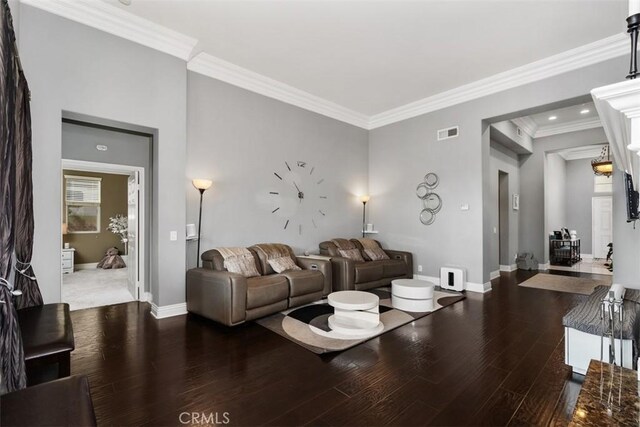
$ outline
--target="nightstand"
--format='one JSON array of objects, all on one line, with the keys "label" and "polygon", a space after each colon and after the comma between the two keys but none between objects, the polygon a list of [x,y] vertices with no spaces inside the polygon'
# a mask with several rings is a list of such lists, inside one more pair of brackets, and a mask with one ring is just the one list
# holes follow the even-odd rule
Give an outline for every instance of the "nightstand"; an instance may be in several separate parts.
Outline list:
[{"label": "nightstand", "polygon": [[62,266],[62,270],[63,274],[74,273],[74,260],[75,248],[62,248],[62,256],[61,260]]}]

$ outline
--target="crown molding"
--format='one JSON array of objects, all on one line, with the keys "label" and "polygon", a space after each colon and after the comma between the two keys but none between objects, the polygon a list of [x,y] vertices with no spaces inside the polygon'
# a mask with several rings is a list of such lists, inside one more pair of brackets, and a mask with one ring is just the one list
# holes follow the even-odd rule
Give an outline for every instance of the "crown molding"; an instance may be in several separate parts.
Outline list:
[{"label": "crown molding", "polygon": [[534,138],[548,137],[549,136],[571,132],[586,130],[601,127],[602,125],[599,117],[595,117],[591,118],[585,119],[554,125],[550,125],[539,127],[535,133]]},{"label": "crown molding", "polygon": [[557,153],[565,160],[567,161],[597,158],[602,152],[603,147],[607,144],[601,144],[590,147],[574,149],[563,150]]},{"label": "crown molding", "polygon": [[228,83],[271,98],[351,124],[368,130],[368,120],[367,116],[281,82],[249,70],[206,53],[202,52],[189,61],[187,65],[188,70]]},{"label": "crown molding", "polygon": [[140,17],[99,0],[20,0],[21,4],[25,4],[117,36],[187,61],[196,45],[198,40]]},{"label": "crown molding", "polygon": [[517,126],[521,128],[525,133],[531,137],[533,137],[538,128],[538,126],[536,122],[528,116],[518,118],[510,120]]},{"label": "crown molding", "polygon": [[431,96],[370,117],[370,128],[373,129],[455,105],[523,85],[561,74],[627,54],[629,47],[629,42],[626,34],[621,33],[522,66]]},{"label": "crown molding", "polygon": [[[135,15],[127,11],[99,0],[19,0],[23,4],[40,9],[188,61],[187,69],[266,96],[366,129],[373,129],[523,85],[624,55],[628,53],[628,37],[622,33],[519,67],[371,116],[368,116],[340,105],[203,52],[191,59],[198,40]],[[528,127],[517,124],[527,133],[531,134]]]}]

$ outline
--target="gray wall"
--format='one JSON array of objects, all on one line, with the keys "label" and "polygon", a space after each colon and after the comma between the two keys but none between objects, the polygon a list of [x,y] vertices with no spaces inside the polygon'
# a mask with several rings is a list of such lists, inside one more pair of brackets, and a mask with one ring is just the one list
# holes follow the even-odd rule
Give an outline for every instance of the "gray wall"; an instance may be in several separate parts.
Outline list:
[{"label": "gray wall", "polygon": [[[498,271],[501,265],[510,265],[514,263],[514,257],[518,250],[519,211],[511,209],[511,199],[514,194],[518,194],[520,190],[519,162],[517,154],[501,145],[492,141],[490,147],[490,192],[491,206],[486,212],[490,219],[491,234],[490,235],[490,248],[491,272]],[[494,232],[494,228],[500,231],[499,198],[499,171],[508,174],[508,203],[509,209],[505,211],[507,215],[509,227],[508,234],[509,242],[506,249],[501,247],[500,242],[500,235]],[[501,251],[505,252],[502,257],[498,257]]]},{"label": "gray wall", "polygon": [[[151,247],[152,214],[151,210],[152,202],[152,137],[124,132],[66,122],[62,122],[62,159],[78,160],[140,167],[144,168],[145,180],[145,226],[145,276],[144,290],[150,292],[149,280],[151,272]],[[108,146],[108,151],[98,151],[95,146],[99,144]]]},{"label": "gray wall", "polygon": [[179,236],[184,236],[185,220],[186,72],[185,62],[162,53],[22,4],[20,12],[20,54],[32,94],[33,168],[35,221],[34,266],[46,302],[60,301],[61,269],[59,254],[61,243],[61,122],[63,110],[156,129],[159,136],[154,142],[153,242],[151,283],[154,302],[160,306],[184,302],[185,240],[169,241],[169,231],[176,230]]},{"label": "gray wall", "polygon": [[[493,232],[490,221],[484,219],[483,204],[491,206],[489,191],[489,136],[483,137],[486,128],[482,120],[489,119],[493,122],[503,120],[511,113],[586,95],[592,88],[620,81],[628,67],[627,58],[619,58],[512,89],[376,129],[370,131],[370,190],[375,204],[371,205],[371,219],[380,229],[380,238],[387,246],[414,252],[414,266],[423,265],[425,275],[438,276],[440,266],[447,264],[458,264],[467,268],[469,282],[484,283],[488,281],[492,262],[486,255],[490,236]],[[522,198],[526,193],[525,188],[521,188],[521,212],[526,205],[533,206],[533,214],[521,219],[527,231],[520,230],[520,248],[530,246],[541,260],[543,248],[542,237],[544,211],[535,212],[537,207],[543,208],[543,192],[542,167],[538,177],[533,173],[532,182],[525,185],[538,187],[527,200]],[[415,187],[429,170],[438,173],[441,179],[439,191],[445,203],[433,226],[423,226],[418,219],[420,202],[415,195]],[[442,141],[436,141],[436,130],[455,125],[461,126],[459,138]],[[461,204],[469,204],[470,211],[460,211]],[[521,171],[521,187],[526,180]],[[528,233],[533,225],[537,233]]]},{"label": "gray wall", "polygon": [[564,227],[568,227],[566,209],[566,197],[567,187],[566,182],[567,178],[566,171],[566,160],[557,153],[548,153],[546,157],[545,170],[545,200],[546,222],[544,232],[546,236],[552,231],[559,230]]},{"label": "gray wall", "polygon": [[524,155],[520,157],[521,196],[520,201],[520,252],[533,252],[540,263],[548,263],[548,228],[545,224],[545,204],[544,179],[545,175],[544,166],[546,153],[568,148],[580,147],[586,145],[607,143],[607,139],[602,128],[587,130],[557,135],[536,139],[533,145],[535,151],[530,155]]},{"label": "gray wall", "polygon": [[592,241],[592,198],[595,196],[602,196],[611,195],[611,193],[594,193],[594,176],[590,159],[568,160],[566,166],[567,179],[566,204],[567,228],[576,230],[581,240],[581,252],[584,254],[593,254]]},{"label": "gray wall", "polygon": [[[193,72],[188,72],[188,130],[187,177],[213,179],[213,188],[204,193],[201,250],[221,246],[241,246],[264,242],[282,242],[291,245],[297,253],[318,250],[318,242],[335,237],[358,237],[361,229],[362,207],[356,196],[367,192],[368,162],[368,131],[229,85]],[[187,197],[187,222],[197,224],[199,194],[188,181],[186,185]],[[306,196],[302,203],[297,203],[295,186],[278,181],[274,171],[284,177],[287,171],[285,161],[298,173],[297,183]],[[194,266],[196,261],[195,242],[189,245],[188,266]],[[308,162],[307,168],[296,167],[297,160]],[[286,214],[287,207],[299,208],[296,214]],[[269,195],[270,190],[280,192],[288,197]],[[285,231],[283,226],[288,218],[291,222]],[[380,203],[373,197],[370,207]],[[319,208],[326,212],[326,218],[318,213]],[[312,226],[312,217],[319,228]],[[301,223],[303,229],[300,235],[298,227]],[[326,195],[327,199],[319,199],[319,195]],[[278,206],[280,211],[271,213]]]},{"label": "gray wall", "polygon": [[[640,225],[626,222],[627,217],[626,210],[626,198],[624,184],[623,173],[614,168],[613,183],[614,190],[613,195],[613,226],[614,260],[613,283],[621,284],[626,287],[640,289]],[[635,188],[638,189],[638,173],[634,179]],[[636,171],[638,162],[636,159]]]}]

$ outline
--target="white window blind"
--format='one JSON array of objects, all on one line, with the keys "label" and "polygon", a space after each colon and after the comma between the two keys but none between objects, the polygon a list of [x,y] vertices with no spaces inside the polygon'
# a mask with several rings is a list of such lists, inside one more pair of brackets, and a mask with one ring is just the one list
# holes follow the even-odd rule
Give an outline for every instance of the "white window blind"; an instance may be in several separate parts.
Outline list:
[{"label": "white window blind", "polygon": [[65,175],[66,185],[66,199],[67,203],[98,204],[101,202],[101,178],[89,177],[71,176]]}]

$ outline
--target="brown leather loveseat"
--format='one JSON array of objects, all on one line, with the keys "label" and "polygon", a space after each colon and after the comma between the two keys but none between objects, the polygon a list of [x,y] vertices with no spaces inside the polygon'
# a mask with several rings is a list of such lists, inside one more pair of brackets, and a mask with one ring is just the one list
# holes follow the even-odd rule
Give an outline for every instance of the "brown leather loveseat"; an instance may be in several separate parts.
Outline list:
[{"label": "brown leather loveseat", "polygon": [[[330,293],[332,288],[332,265],[328,260],[297,258],[289,246],[281,244],[258,244],[247,249],[253,258],[253,265],[257,270],[258,275],[246,278],[243,274],[229,272],[225,266],[225,259],[218,248],[202,253],[203,268],[192,269],[187,272],[187,310],[228,326],[233,326],[251,320],[315,301]],[[276,273],[269,261],[275,257],[289,257],[299,269]]]},{"label": "brown leather loveseat", "polygon": [[[413,269],[412,254],[408,252],[383,249],[377,241],[369,239],[353,239],[349,240],[339,238],[323,242],[319,246],[321,255],[330,256],[333,272],[333,291],[350,290],[363,290],[390,285],[392,280],[403,278],[413,278]],[[387,259],[379,259],[373,260],[366,252],[363,242],[377,250],[380,258],[384,257]],[[362,260],[356,260],[345,257],[348,252],[355,252],[356,257],[360,256]]]}]

